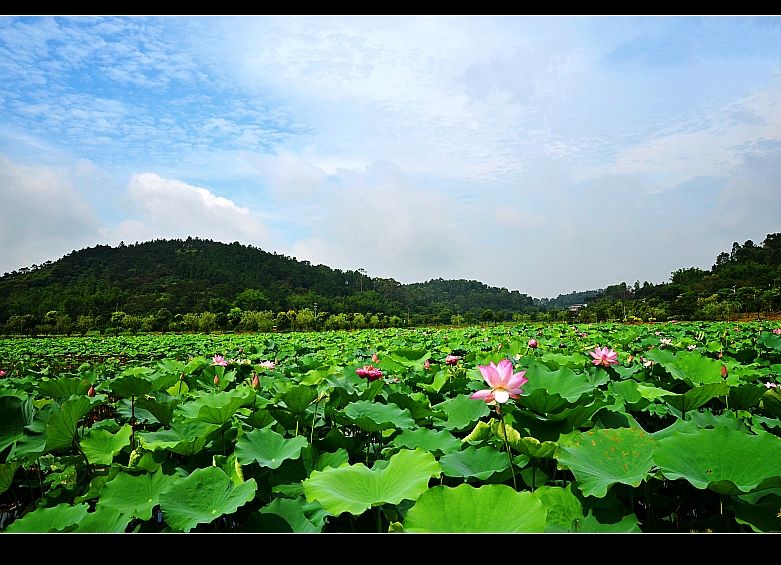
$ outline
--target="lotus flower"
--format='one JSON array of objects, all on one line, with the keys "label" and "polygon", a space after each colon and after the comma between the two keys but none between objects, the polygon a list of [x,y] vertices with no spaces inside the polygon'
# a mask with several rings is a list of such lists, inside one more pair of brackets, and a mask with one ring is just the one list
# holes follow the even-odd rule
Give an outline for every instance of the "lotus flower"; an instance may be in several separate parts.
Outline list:
[{"label": "lotus flower", "polygon": [[692,351],[696,349],[697,347],[696,345],[692,344],[688,346],[687,345],[687,350],[690,351]]},{"label": "lotus flower", "polygon": [[7,372],[3,370],[0,370],[0,377],[3,377],[7,375]]},{"label": "lotus flower", "polygon": [[532,338],[528,342],[528,347],[532,349],[536,349],[538,347],[538,343],[537,340]]},{"label": "lotus flower", "polygon": [[382,371],[378,368],[376,368],[372,365],[368,365],[361,368],[357,368],[355,372],[359,377],[364,378],[368,378],[369,381],[373,381],[378,379],[382,377],[383,375]]},{"label": "lotus flower", "polygon": [[664,346],[670,345],[672,344],[672,340],[669,338],[661,338],[660,341],[660,348],[662,348]]},{"label": "lotus flower", "polygon": [[772,330],[772,333],[777,335],[781,335],[781,326],[780,328],[776,328]]},{"label": "lotus flower", "polygon": [[275,363],[276,362],[267,360],[260,363],[259,362],[259,366],[267,369],[271,370],[275,369]]},{"label": "lotus flower", "polygon": [[461,358],[460,356],[452,355],[447,355],[445,359],[445,363],[449,365],[456,365],[460,359]]},{"label": "lotus flower", "polygon": [[228,363],[224,358],[222,355],[215,355],[213,356],[212,365],[222,366],[225,367],[229,364]]},{"label": "lotus flower", "polygon": [[763,384],[769,389],[773,388],[777,388],[778,385],[775,383],[767,382]]},{"label": "lotus flower", "polygon": [[429,370],[430,368],[430,360],[428,359],[426,359],[423,366],[424,366],[424,370]]},{"label": "lotus flower", "polygon": [[601,365],[607,367],[614,364],[618,364],[617,353],[613,349],[609,349],[606,347],[600,349],[597,345],[593,351],[589,351],[589,353],[593,358],[592,363],[597,366]]},{"label": "lotus flower", "polygon": [[486,366],[480,365],[478,367],[485,381],[490,388],[476,391],[470,397],[471,399],[484,400],[489,404],[495,403],[504,404],[511,398],[518,398],[523,391],[520,387],[529,381],[524,377],[526,370],[514,374],[512,362],[508,359],[504,359],[497,365],[493,362]]}]

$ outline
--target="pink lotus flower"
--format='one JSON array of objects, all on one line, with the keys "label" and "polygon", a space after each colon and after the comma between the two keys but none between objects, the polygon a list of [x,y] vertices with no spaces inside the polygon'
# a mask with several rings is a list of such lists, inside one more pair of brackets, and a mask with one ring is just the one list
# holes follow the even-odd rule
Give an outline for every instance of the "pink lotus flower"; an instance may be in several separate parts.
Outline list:
[{"label": "pink lotus flower", "polygon": [[266,360],[268,361],[263,361],[258,365],[261,367],[272,370],[275,369],[275,363],[274,361],[270,361]]},{"label": "pink lotus flower", "polygon": [[781,335],[781,326],[780,328],[776,328],[772,330],[772,333],[777,335]]},{"label": "pink lotus flower", "polygon": [[445,363],[449,365],[456,365],[461,358],[460,356],[452,355],[447,355],[445,359]]},{"label": "pink lotus flower", "polygon": [[372,356],[372,361],[373,363],[377,363],[379,362],[379,358],[376,353],[373,353]]},{"label": "pink lotus flower", "polygon": [[368,378],[369,381],[373,381],[378,379],[382,377],[383,375],[382,371],[378,368],[376,368],[372,365],[368,365],[361,368],[357,368],[355,372],[359,377],[364,378]]},{"label": "pink lotus flower", "polygon": [[597,366],[601,365],[607,367],[614,364],[618,364],[617,357],[617,353],[613,349],[609,349],[606,347],[600,349],[597,345],[594,351],[589,351],[589,353],[593,358],[592,363]]},{"label": "pink lotus flower", "polygon": [[7,372],[3,370],[0,370],[0,377],[3,377],[7,375]]},{"label": "pink lotus flower", "polygon": [[222,355],[215,355],[213,356],[212,365],[227,367],[228,363],[224,358]]},{"label": "pink lotus flower", "polygon": [[778,385],[775,383],[767,382],[763,384],[769,389],[773,388],[777,388]]},{"label": "pink lotus flower", "polygon": [[429,370],[430,368],[430,360],[428,359],[426,359],[423,366],[424,366],[424,370]]},{"label": "pink lotus flower", "polygon": [[538,347],[538,343],[536,339],[530,339],[528,342],[528,347],[532,349],[536,349]]},{"label": "pink lotus flower", "polygon": [[520,387],[529,381],[524,377],[526,370],[514,374],[512,362],[508,359],[504,359],[497,365],[493,362],[486,366],[480,365],[478,367],[485,381],[490,388],[476,391],[470,397],[471,399],[484,400],[489,404],[496,403],[502,404],[507,402],[511,398],[518,398],[523,391]]}]

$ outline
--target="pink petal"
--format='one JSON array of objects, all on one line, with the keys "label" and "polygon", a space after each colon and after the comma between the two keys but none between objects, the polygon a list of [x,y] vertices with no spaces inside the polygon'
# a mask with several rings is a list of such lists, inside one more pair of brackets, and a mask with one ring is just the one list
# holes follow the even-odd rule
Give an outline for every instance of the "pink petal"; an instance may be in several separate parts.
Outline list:
[{"label": "pink petal", "polygon": [[517,398],[521,393],[522,395],[523,391],[521,388],[515,388],[511,389],[507,389],[507,391],[510,395],[511,398]]},{"label": "pink petal", "polygon": [[471,399],[482,400],[486,399],[486,398],[493,393],[492,389],[483,389],[475,392],[471,395],[470,396]]},{"label": "pink petal", "polygon": [[491,365],[487,366],[478,366],[485,381],[489,387],[494,388],[501,385],[501,378],[497,371],[496,367]]},{"label": "pink petal", "polygon": [[528,382],[528,379],[524,378],[526,372],[525,370],[514,374],[507,380],[506,385],[507,388],[515,388],[519,387]]}]

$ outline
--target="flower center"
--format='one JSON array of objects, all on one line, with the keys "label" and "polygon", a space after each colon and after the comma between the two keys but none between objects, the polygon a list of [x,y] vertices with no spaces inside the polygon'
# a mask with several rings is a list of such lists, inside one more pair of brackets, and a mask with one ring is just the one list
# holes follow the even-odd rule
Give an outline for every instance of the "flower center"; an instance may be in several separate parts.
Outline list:
[{"label": "flower center", "polygon": [[509,399],[509,392],[503,389],[499,389],[494,391],[494,397],[497,403],[506,403]]}]

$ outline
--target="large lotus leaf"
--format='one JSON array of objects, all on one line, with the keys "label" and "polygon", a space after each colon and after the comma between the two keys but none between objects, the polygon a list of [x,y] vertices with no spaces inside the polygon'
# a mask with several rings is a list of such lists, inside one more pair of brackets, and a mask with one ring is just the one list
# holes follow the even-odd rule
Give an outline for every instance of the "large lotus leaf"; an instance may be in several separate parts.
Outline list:
[{"label": "large lotus leaf", "polygon": [[54,507],[46,508],[38,508],[11,523],[5,530],[9,533],[36,533],[65,531],[81,521],[86,515],[89,507],[87,503],[76,505],[63,503]]},{"label": "large lotus leaf", "polygon": [[568,367],[561,367],[555,371],[550,371],[543,365],[536,363],[531,363],[528,368],[525,376],[529,381],[523,386],[524,394],[523,398],[527,395],[531,396],[534,391],[541,390],[550,395],[557,395],[570,403],[575,403],[584,395],[594,390],[594,384],[590,383],[585,373],[576,373]]},{"label": "large lotus leaf", "polygon": [[253,390],[245,388],[238,388],[230,391],[217,393],[205,393],[197,399],[187,402],[177,407],[176,413],[181,413],[184,417],[218,425],[226,423],[241,406],[251,402],[254,394]]},{"label": "large lotus leaf", "polygon": [[89,462],[94,465],[109,465],[113,462],[113,457],[119,453],[124,447],[130,444],[130,439],[132,432],[131,426],[126,424],[115,434],[109,432],[105,430],[90,430],[88,433],[80,442],[81,447]]},{"label": "large lotus leaf", "polygon": [[472,431],[460,441],[467,443],[479,443],[491,438],[494,434],[492,426],[486,422],[478,421]]},{"label": "large lotus leaf", "polygon": [[219,425],[196,420],[175,421],[170,430],[161,430],[154,432],[141,433],[137,434],[142,446],[149,451],[168,450],[181,455],[190,456],[200,452],[213,437],[214,433],[219,429]]},{"label": "large lotus leaf", "polygon": [[[551,422],[560,422],[567,425],[567,431],[581,427],[603,408],[610,406],[610,403],[605,398],[604,393],[600,392],[593,402],[564,409],[559,412],[547,415],[547,420]],[[565,428],[561,426],[558,428],[563,431]]]},{"label": "large lotus leaf", "polygon": [[393,443],[395,446],[413,449],[418,448],[435,453],[444,454],[459,450],[461,446],[461,441],[446,430],[435,430],[423,428],[412,430],[406,430],[394,438]]},{"label": "large lotus leaf", "polygon": [[435,413],[431,408],[429,398],[422,393],[402,394],[397,392],[388,395],[387,402],[395,404],[401,408],[409,410],[413,419],[417,422],[425,420],[431,417]]},{"label": "large lotus leaf", "polygon": [[569,532],[576,531],[584,517],[581,502],[571,491],[571,483],[566,488],[547,486],[539,487],[533,492],[541,501],[547,512],[546,532]]},{"label": "large lotus leaf", "polygon": [[436,486],[421,495],[413,507],[409,509],[404,520],[404,532],[465,533],[502,533],[541,532],[545,530],[547,512],[540,499],[530,492],[518,492],[505,485],[484,485],[478,488],[463,484],[454,488],[442,486]]},{"label": "large lotus leaf", "polygon": [[581,521],[575,531],[583,533],[641,533],[638,523],[638,519],[634,514],[630,514],[622,518],[619,522],[607,524],[600,523],[591,513]]},{"label": "large lotus leaf", "polygon": [[127,473],[120,473],[114,478],[106,483],[101,491],[98,507],[103,506],[115,509],[124,514],[144,520],[150,520],[153,508],[158,504],[161,493],[179,481],[179,477],[166,475],[159,471],[155,473],[147,473],[140,475],[134,475]]},{"label": "large lotus leaf", "polygon": [[402,347],[394,349],[390,352],[391,356],[399,362],[408,365],[414,364],[417,362],[421,362],[430,355],[427,348],[420,348]]},{"label": "large lotus leaf", "polygon": [[758,339],[758,343],[769,349],[773,349],[777,351],[781,352],[781,335],[776,335],[770,332],[763,332]]},{"label": "large lotus leaf", "polygon": [[317,392],[314,388],[307,386],[300,385],[295,387],[284,393],[281,397],[289,411],[293,412],[295,414],[304,414],[307,408],[317,397]]},{"label": "large lotus leaf", "polygon": [[293,533],[309,533],[320,532],[321,528],[314,525],[305,515],[303,507],[304,503],[303,499],[294,500],[282,498],[275,498],[270,504],[260,509],[260,514],[274,514],[282,518],[289,526]]},{"label": "large lotus leaf", "polygon": [[683,413],[699,408],[715,397],[724,396],[728,394],[730,390],[730,386],[724,381],[707,384],[695,387],[683,394],[670,395],[665,397],[665,401],[675,408]]},{"label": "large lotus leaf", "polygon": [[137,397],[142,396],[150,392],[154,388],[154,384],[151,378],[152,371],[144,368],[135,368],[126,371],[122,374],[106,384],[102,388],[108,387],[112,394],[125,398]]},{"label": "large lotus leaf", "polygon": [[608,391],[618,398],[629,404],[634,404],[640,402],[643,398],[638,389],[638,384],[632,380],[627,380],[623,381],[611,382],[608,386]]},{"label": "large lotus leaf", "polygon": [[650,386],[638,384],[637,389],[642,398],[652,401],[668,396],[675,394],[670,391],[660,388],[654,386]]},{"label": "large lotus leaf", "polygon": [[0,494],[6,491],[11,485],[15,474],[17,470],[22,464],[19,462],[10,462],[8,463],[0,464]]},{"label": "large lotus leaf", "polygon": [[760,400],[768,389],[764,385],[747,384],[742,386],[732,387],[729,392],[729,406],[731,409],[744,410],[748,410],[758,405]]},{"label": "large lotus leaf", "polygon": [[734,495],[781,484],[781,439],[768,433],[753,435],[722,427],[711,429],[700,429],[690,433],[680,433],[659,440],[653,453],[653,461],[668,479],[684,478],[698,489],[709,488],[721,494]]},{"label": "large lotus leaf", "polygon": [[213,455],[213,465],[221,469],[230,477],[234,484],[238,485],[245,482],[242,467],[238,460],[236,453],[234,452],[227,456],[219,455]]},{"label": "large lotus leaf", "polygon": [[73,395],[86,395],[91,385],[89,381],[82,378],[60,377],[60,378],[41,381],[38,386],[38,391],[40,395],[55,398],[69,397]]},{"label": "large lotus leaf", "polygon": [[471,426],[481,418],[488,415],[490,411],[486,403],[481,400],[473,400],[467,395],[460,395],[436,405],[433,408],[442,412],[446,417],[446,421],[442,422],[435,421],[435,425],[440,425],[446,429],[459,431]]},{"label": "large lotus leaf", "polygon": [[735,375],[729,375],[725,380],[721,375],[721,368],[723,364],[719,361],[706,357],[695,351],[680,351],[676,353],[671,361],[669,356],[663,356],[653,351],[646,353],[647,358],[659,362],[674,378],[688,382],[692,386],[718,383],[726,381],[729,385],[737,385],[741,379]]},{"label": "large lotus leaf", "polygon": [[34,410],[32,402],[30,398],[23,399],[15,396],[0,396],[0,452],[23,436],[25,427],[29,425],[33,422]]},{"label": "large lotus leaf", "polygon": [[76,437],[79,420],[89,412],[93,405],[90,398],[86,396],[72,398],[61,405],[60,410],[52,415],[48,420],[46,428],[46,451],[61,450],[70,450]]},{"label": "large lotus leaf", "polygon": [[762,396],[762,407],[764,411],[775,417],[781,417],[781,393],[776,389],[770,389]]},{"label": "large lotus leaf", "polygon": [[136,406],[146,410],[156,418],[159,422],[165,426],[170,426],[176,407],[183,403],[183,398],[174,396],[166,392],[160,391],[155,391],[152,397],[140,397],[135,400]]},{"label": "large lotus leaf", "polygon": [[506,438],[509,445],[518,452],[532,458],[552,458],[558,445],[556,442],[548,441],[541,442],[536,438],[528,436],[523,438],[520,433],[511,426],[505,424],[503,427],[500,421],[493,420],[490,426],[493,434],[504,441],[506,432]]},{"label": "large lotus leaf", "polygon": [[471,446],[464,450],[443,456],[440,460],[443,474],[452,477],[474,477],[481,480],[485,480],[496,472],[505,471],[509,466],[509,461],[506,453],[502,453],[493,447],[489,446],[478,448]]},{"label": "large lotus leaf", "polygon": [[735,497],[730,505],[735,514],[735,518],[738,523],[749,525],[753,531],[760,532],[777,532],[781,531],[781,501],[781,497],[777,494],[770,494],[759,500],[750,502],[742,499],[742,497]]},{"label": "large lotus leaf", "polygon": [[348,404],[344,409],[344,414],[361,428],[366,431],[373,432],[388,429],[405,429],[414,427],[415,423],[408,410],[400,408],[394,404],[384,404],[363,400]]},{"label": "large lotus leaf", "polygon": [[[562,367],[567,367],[573,369],[582,367],[583,361],[582,357],[578,355],[567,354],[554,352],[547,352],[542,355],[541,359],[544,364],[554,370],[557,370]],[[521,360],[523,363],[524,359]]]},{"label": "large lotus leaf", "polygon": [[344,512],[359,515],[372,506],[387,503],[396,504],[404,500],[415,500],[427,489],[430,478],[438,476],[441,470],[439,464],[431,453],[417,449],[413,451],[402,450],[390,458],[386,465],[375,464],[371,470],[361,463],[352,465],[312,472],[309,478],[302,482],[307,501],[317,500],[331,515],[338,515]]},{"label": "large lotus leaf", "polygon": [[98,505],[94,512],[88,513],[78,524],[77,528],[73,531],[79,533],[124,533],[132,518],[130,514],[125,514],[114,508]]},{"label": "large lotus leaf", "polygon": [[336,452],[326,452],[320,454],[314,464],[313,469],[316,470],[321,471],[329,467],[336,468],[344,464],[349,462],[349,455],[347,451],[339,447]]},{"label": "large lotus leaf", "polygon": [[604,497],[612,484],[621,483],[637,487],[653,467],[652,455],[655,441],[652,437],[639,428],[610,429],[594,429],[584,433],[576,432],[566,440],[566,444],[561,444],[557,458],[560,464],[567,466],[573,473],[583,494],[589,496]]},{"label": "large lotus leaf", "polygon": [[209,523],[223,515],[233,513],[241,506],[253,499],[258,488],[254,478],[236,486],[222,470],[215,467],[199,468],[184,479],[180,479],[172,486],[160,494],[160,506],[166,522],[174,529],[188,532],[199,523]]},{"label": "large lotus leaf", "polygon": [[236,444],[235,450],[239,463],[246,465],[256,462],[262,467],[273,469],[279,468],[286,459],[297,459],[300,455],[301,451],[308,443],[305,437],[299,436],[292,438],[286,438],[270,429],[258,429],[245,433]]}]

